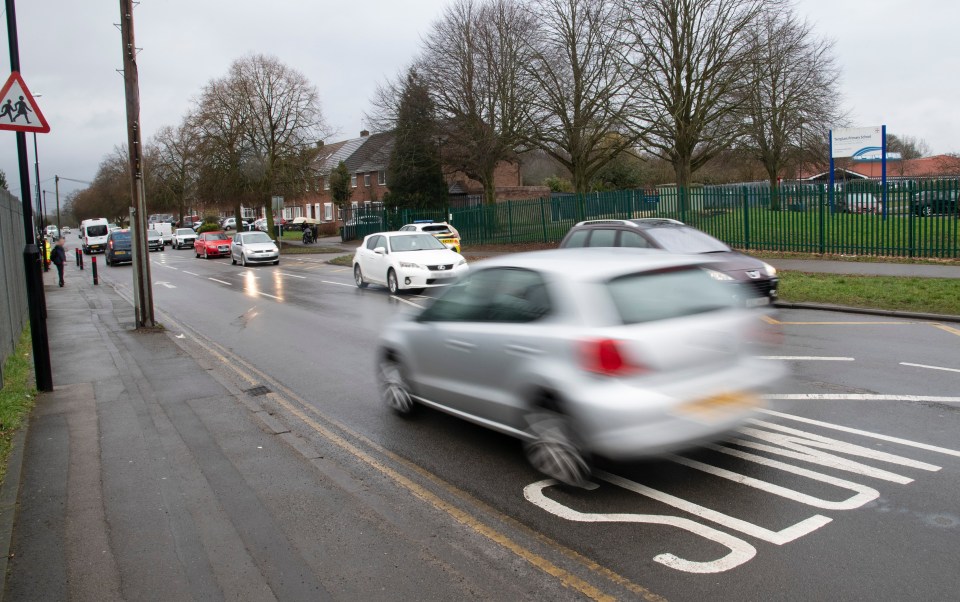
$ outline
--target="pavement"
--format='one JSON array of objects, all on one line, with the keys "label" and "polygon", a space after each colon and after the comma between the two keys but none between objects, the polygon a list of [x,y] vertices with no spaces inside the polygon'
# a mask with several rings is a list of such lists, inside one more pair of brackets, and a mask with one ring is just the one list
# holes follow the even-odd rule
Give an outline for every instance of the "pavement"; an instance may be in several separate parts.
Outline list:
[{"label": "pavement", "polygon": [[[108,285],[93,286],[88,258],[85,272],[68,264],[64,289],[56,286],[54,269],[44,275],[55,391],[39,396],[24,436],[20,434],[0,497],[0,541],[10,545],[1,600],[153,600],[226,599],[259,600],[509,598],[513,599],[569,597],[569,593],[514,579],[482,541],[465,543],[456,526],[426,510],[408,510],[402,493],[348,465],[331,461],[335,452],[312,449],[274,419],[254,393],[218,372],[216,357],[205,357],[169,331],[135,331],[132,303]],[[777,268],[819,272],[960,278],[959,267],[804,260],[774,260]],[[355,247],[333,238],[317,242],[351,251]],[[465,248],[467,258],[481,254]]]}]

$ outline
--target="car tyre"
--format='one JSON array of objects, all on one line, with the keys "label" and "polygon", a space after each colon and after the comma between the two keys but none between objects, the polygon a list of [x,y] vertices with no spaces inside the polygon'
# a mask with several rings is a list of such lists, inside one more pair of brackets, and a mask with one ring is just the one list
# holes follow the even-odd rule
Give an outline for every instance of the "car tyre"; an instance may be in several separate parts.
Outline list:
[{"label": "car tyre", "polygon": [[394,295],[398,294],[400,292],[399,283],[395,271],[391,268],[388,272],[387,277],[387,281],[389,292]]},{"label": "car tyre", "polygon": [[200,258],[200,254],[199,252],[195,247],[195,254],[196,258]]},{"label": "car tyre", "polygon": [[355,282],[358,288],[366,288],[368,285],[368,283],[364,281],[361,269],[359,264],[354,264],[354,274]]},{"label": "car tyre", "polygon": [[232,266],[233,265],[237,265],[237,260],[231,255]]},{"label": "car tyre", "polygon": [[245,255],[242,251],[240,259],[240,265],[244,267],[248,266],[247,265],[247,262],[245,258]]},{"label": "car tyre", "polygon": [[525,431],[529,438],[524,444],[524,451],[529,464],[539,472],[560,482],[575,487],[583,487],[590,481],[590,465],[580,448],[568,418],[561,413],[545,409],[539,409],[526,416],[528,425]]},{"label": "car tyre", "polygon": [[933,215],[933,210],[932,206],[928,205],[924,205],[926,206],[923,206],[921,211],[923,216],[928,217],[929,217]]},{"label": "car tyre", "polygon": [[401,363],[392,357],[384,357],[378,364],[378,382],[381,398],[392,411],[401,416],[409,416],[415,410],[415,404]]}]

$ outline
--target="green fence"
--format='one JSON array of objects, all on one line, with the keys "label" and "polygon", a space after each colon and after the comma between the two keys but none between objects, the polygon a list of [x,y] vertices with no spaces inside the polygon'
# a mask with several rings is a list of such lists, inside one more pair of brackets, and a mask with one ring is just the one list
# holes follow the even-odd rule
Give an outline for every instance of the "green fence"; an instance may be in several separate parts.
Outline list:
[{"label": "green fence", "polygon": [[832,196],[821,184],[783,185],[774,199],[768,186],[732,186],[696,187],[686,190],[662,186],[655,190],[632,190],[582,195],[562,195],[527,201],[504,201],[495,205],[427,211],[357,210],[344,229],[344,239],[359,238],[369,233],[385,229],[393,230],[418,219],[450,220],[461,234],[463,245],[537,243],[559,242],[571,227],[579,221],[601,219],[674,218],[705,231],[735,247],[745,249],[796,252],[937,258],[960,258],[960,180],[931,180],[888,183],[886,195],[878,182],[868,181],[838,183]]}]

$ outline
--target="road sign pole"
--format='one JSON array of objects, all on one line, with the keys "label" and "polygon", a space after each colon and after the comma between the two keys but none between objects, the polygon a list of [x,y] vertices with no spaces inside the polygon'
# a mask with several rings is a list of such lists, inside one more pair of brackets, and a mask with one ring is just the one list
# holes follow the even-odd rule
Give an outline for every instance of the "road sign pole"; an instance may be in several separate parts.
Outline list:
[{"label": "road sign pole", "polygon": [[[23,252],[36,384],[38,391],[53,391],[53,386],[46,321],[46,311],[39,251],[35,243],[35,231],[30,193],[30,181],[25,132],[17,131],[16,137],[21,187],[20,195],[22,204],[25,235],[25,247]],[[11,72],[19,72],[19,51],[14,0],[5,0]]]}]

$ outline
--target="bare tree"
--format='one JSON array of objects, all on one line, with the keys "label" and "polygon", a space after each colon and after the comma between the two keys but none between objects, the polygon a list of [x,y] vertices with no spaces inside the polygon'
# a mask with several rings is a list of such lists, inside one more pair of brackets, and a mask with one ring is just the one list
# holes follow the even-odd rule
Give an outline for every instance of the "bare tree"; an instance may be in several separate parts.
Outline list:
[{"label": "bare tree", "polygon": [[763,165],[770,184],[772,209],[779,209],[779,179],[788,164],[809,161],[812,153],[808,151],[816,141],[826,139],[829,127],[836,124],[843,118],[839,104],[838,82],[840,74],[832,52],[832,43],[816,36],[812,26],[798,17],[790,7],[777,7],[777,10],[765,10],[751,27],[748,34],[753,48],[749,79],[753,84],[745,90],[745,121],[747,134],[744,147]]},{"label": "bare tree", "polygon": [[919,158],[930,155],[930,147],[924,139],[912,136],[899,136],[887,133],[887,148],[888,152],[899,152],[904,160]]},{"label": "bare tree", "polygon": [[614,157],[634,146],[639,134],[629,126],[636,121],[634,90],[628,83],[627,65],[624,60],[625,10],[618,0],[531,0],[527,8],[541,24],[529,41],[532,57],[525,69],[536,85],[532,103],[536,128],[533,141],[571,173],[576,192],[587,192],[596,173]]},{"label": "bare tree", "polygon": [[197,154],[198,136],[193,124],[196,120],[189,114],[178,127],[166,126],[159,129],[145,152],[147,175],[152,181],[151,190],[155,191],[154,197],[158,196],[168,199],[171,206],[178,211],[181,221],[188,203],[193,197],[197,175],[195,160]]},{"label": "bare tree", "polygon": [[671,163],[675,171],[677,187],[689,188],[692,174],[723,149],[729,148],[743,133],[742,109],[747,89],[753,84],[749,71],[752,46],[749,34],[764,5],[771,5],[776,0],[647,0],[640,2],[624,1],[625,8],[630,11],[631,53],[637,102],[640,118],[636,125],[649,151]]},{"label": "bare tree", "polygon": [[462,172],[483,184],[486,203],[495,203],[494,171],[501,161],[517,161],[517,153],[531,137],[530,107],[535,95],[527,67],[532,57],[527,41],[537,27],[533,16],[514,0],[455,0],[434,24],[423,42],[423,52],[417,68],[430,89],[443,139],[443,160],[446,168]]}]

